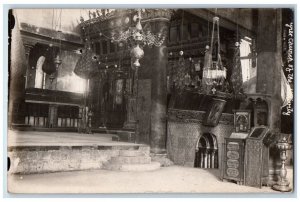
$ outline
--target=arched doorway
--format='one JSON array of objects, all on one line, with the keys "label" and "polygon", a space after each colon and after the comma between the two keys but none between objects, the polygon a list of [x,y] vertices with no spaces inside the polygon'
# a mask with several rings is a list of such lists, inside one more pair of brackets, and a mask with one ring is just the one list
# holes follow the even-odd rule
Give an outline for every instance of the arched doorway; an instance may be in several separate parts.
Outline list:
[{"label": "arched doorway", "polygon": [[216,136],[210,133],[204,133],[199,139],[196,145],[195,160],[194,167],[201,168],[218,168],[218,146]]}]

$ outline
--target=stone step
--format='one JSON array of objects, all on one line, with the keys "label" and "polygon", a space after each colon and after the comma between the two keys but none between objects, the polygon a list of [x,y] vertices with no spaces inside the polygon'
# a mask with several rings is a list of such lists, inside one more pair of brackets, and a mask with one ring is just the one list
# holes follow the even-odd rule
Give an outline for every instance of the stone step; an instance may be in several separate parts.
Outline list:
[{"label": "stone step", "polygon": [[151,157],[147,156],[118,156],[116,157],[112,157],[111,162],[111,163],[126,164],[147,164],[151,163]]},{"label": "stone step", "polygon": [[125,164],[111,163],[106,165],[105,167],[107,170],[122,171],[149,171],[156,170],[160,168],[160,163],[158,162],[150,162],[152,163],[142,164]]},{"label": "stone step", "polygon": [[146,156],[147,154],[147,152],[145,152],[138,150],[120,150],[120,156],[129,157],[142,156]]}]

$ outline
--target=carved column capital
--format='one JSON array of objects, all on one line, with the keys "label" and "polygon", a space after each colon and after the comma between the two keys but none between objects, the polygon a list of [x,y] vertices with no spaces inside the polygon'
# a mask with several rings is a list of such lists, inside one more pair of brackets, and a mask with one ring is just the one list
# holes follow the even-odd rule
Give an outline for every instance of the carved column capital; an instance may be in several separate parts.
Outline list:
[{"label": "carved column capital", "polygon": [[37,43],[31,42],[33,43],[29,42],[25,42],[24,44],[25,52],[26,56],[29,56],[30,52],[35,45]]}]

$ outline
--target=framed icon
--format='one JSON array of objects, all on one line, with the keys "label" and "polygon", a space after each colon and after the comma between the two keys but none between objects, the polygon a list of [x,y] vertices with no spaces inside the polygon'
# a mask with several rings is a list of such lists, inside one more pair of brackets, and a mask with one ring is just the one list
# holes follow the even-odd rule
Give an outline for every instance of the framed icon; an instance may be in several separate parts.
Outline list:
[{"label": "framed icon", "polygon": [[217,99],[213,98],[213,100],[212,104],[210,108],[206,113],[205,122],[204,120],[204,125],[212,126],[216,126],[219,122],[221,116],[226,103],[226,101],[221,99]]},{"label": "framed icon", "polygon": [[244,133],[250,132],[250,119],[251,111],[249,110],[234,110],[234,124],[235,132],[246,132]]}]

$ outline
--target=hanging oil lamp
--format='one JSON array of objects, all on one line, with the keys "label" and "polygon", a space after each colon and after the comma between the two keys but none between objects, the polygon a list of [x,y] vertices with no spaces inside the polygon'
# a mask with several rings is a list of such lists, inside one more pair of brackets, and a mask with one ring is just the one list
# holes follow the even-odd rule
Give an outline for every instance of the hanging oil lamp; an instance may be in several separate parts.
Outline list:
[{"label": "hanging oil lamp", "polygon": [[[225,79],[226,79],[227,71],[225,67],[223,66],[220,53],[220,49],[221,43],[220,45],[219,26],[219,17],[214,17],[213,20],[213,24],[211,40],[210,47],[206,45],[206,51],[204,59],[203,78],[203,85],[205,85],[207,90],[207,93],[210,92],[211,88],[214,86],[218,85],[222,85]],[[214,45],[217,44],[217,56],[216,54],[217,60],[213,62],[212,52],[213,54]],[[216,28],[217,39],[215,42],[215,29]]]}]

